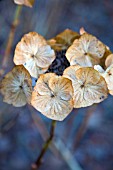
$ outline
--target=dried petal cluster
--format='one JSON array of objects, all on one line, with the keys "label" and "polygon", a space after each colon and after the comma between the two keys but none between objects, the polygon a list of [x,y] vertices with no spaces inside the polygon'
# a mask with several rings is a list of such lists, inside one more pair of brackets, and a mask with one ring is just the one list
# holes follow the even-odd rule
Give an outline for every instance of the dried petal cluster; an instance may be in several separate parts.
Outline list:
[{"label": "dried petal cluster", "polygon": [[89,67],[87,66],[91,67],[97,64],[99,64],[100,60],[104,55],[105,51],[105,45],[101,42],[95,37],[87,33],[83,33],[79,39],[75,39],[75,40],[71,46],[69,48],[66,53],[66,56],[68,60],[70,63],[70,65],[73,65],[78,64],[84,67]]},{"label": "dried petal cluster", "polygon": [[30,75],[26,69],[21,65],[22,66],[18,65],[20,66],[15,66],[13,69],[13,70],[6,74],[6,75],[1,82],[0,87],[0,91],[4,97],[4,99],[3,101],[9,104],[11,104],[17,107],[19,107],[23,106],[27,103],[30,103],[31,99],[32,89],[32,84],[31,80]]},{"label": "dried petal cluster", "polygon": [[90,67],[81,67],[80,69],[80,66],[69,66],[64,72],[64,77],[65,77],[69,78],[72,82],[72,83],[74,90],[74,98],[73,96],[74,102],[74,107],[77,108],[86,107],[91,105],[95,103],[99,103],[104,100],[107,96],[108,92],[106,83],[104,79],[97,71]]},{"label": "dried petal cluster", "polygon": [[[65,119],[69,114],[73,108],[77,108],[86,107],[91,105],[95,103],[99,103],[106,99],[109,93],[113,96],[113,55],[109,48],[95,37],[93,35],[89,34],[82,28],[80,31],[80,35],[77,33],[67,29],[63,32],[59,34],[55,37],[47,41],[40,35],[35,32],[31,32],[23,36],[21,40],[17,45],[15,50],[14,61],[16,65],[13,70],[6,75],[2,81],[0,87],[1,92],[4,97],[4,101],[17,107],[25,105],[26,103],[30,103],[35,109],[39,111],[48,118],[61,121]],[[33,90],[32,87],[32,83],[31,78],[38,81],[35,86],[33,82]],[[106,70],[102,69],[106,67]]]},{"label": "dried petal cluster", "polygon": [[54,49],[53,51],[49,45],[48,45],[46,41],[42,36],[35,32],[31,32],[29,33],[24,35],[20,42],[17,45],[15,50],[14,61],[15,64],[18,65],[22,64],[29,72],[32,77],[38,78],[39,75],[42,74],[47,71],[48,68],[55,58],[55,56]]},{"label": "dried petal cluster", "polygon": [[72,111],[73,107],[73,98],[72,100],[73,90],[72,85],[70,80],[61,76],[58,76],[53,73],[46,73],[45,75],[41,75],[37,82],[33,92],[32,94],[32,98],[31,103],[35,108],[47,117],[52,119],[61,121]]}]

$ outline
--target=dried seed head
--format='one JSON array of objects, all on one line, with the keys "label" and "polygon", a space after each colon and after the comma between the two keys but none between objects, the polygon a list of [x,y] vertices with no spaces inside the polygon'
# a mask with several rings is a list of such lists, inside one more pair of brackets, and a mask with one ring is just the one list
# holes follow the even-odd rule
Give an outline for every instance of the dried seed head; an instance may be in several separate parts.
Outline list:
[{"label": "dried seed head", "polygon": [[40,76],[40,77],[37,82],[33,92],[32,94],[32,98],[31,103],[33,107],[34,107],[44,115],[49,118],[52,119],[61,121],[66,118],[73,108],[73,98],[72,100],[73,90],[72,85],[70,80],[66,78],[59,76],[58,76],[53,73],[47,73],[45,74]]},{"label": "dried seed head", "polygon": [[15,66],[12,71],[7,74],[6,75],[1,82],[0,89],[1,94],[3,95],[4,99],[3,101],[9,104],[13,104],[14,106],[19,107],[24,106],[27,102],[30,103],[32,90],[32,84],[31,80],[30,75],[26,69],[21,65],[22,66],[18,65],[20,66]]}]

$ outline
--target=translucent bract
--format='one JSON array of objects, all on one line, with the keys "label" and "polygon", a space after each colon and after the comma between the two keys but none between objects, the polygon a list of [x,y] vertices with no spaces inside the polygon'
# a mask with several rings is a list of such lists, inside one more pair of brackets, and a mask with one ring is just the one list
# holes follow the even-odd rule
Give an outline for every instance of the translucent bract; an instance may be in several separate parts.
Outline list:
[{"label": "translucent bract", "polygon": [[[104,79],[97,71],[92,68],[88,67],[83,67],[78,69],[74,68],[76,66],[71,66],[65,70],[64,73],[64,77],[65,77],[69,78],[72,82],[72,83],[74,90],[74,98],[73,96],[74,102],[74,106],[75,108],[86,107],[91,105],[95,103],[99,103],[105,99],[106,98],[107,98],[108,91],[106,83]],[[71,70],[71,75],[70,73]]]},{"label": "translucent bract", "polygon": [[100,60],[103,56],[105,52],[105,45],[102,43],[95,37],[87,33],[83,33],[85,34],[82,34],[80,38],[75,40],[71,46],[69,48],[66,53],[66,56],[68,60],[70,63],[70,65],[73,65],[78,64],[84,67],[89,67],[87,66],[91,67],[97,64],[99,64]]},{"label": "translucent bract", "polygon": [[52,119],[61,121],[65,119],[72,110],[73,108],[73,101],[72,97],[73,95],[73,91],[72,84],[70,80],[61,76],[58,76],[53,73],[46,73],[45,75],[41,75],[37,82],[33,92],[32,94],[32,98],[31,103],[33,107],[34,107],[44,115],[49,118]]},{"label": "translucent bract", "polygon": [[38,78],[39,75],[47,71],[48,68],[55,58],[55,56],[54,49],[53,51],[49,45],[48,45],[46,41],[42,36],[35,32],[31,32],[29,33],[24,35],[20,42],[17,45],[15,51],[14,59],[14,63],[17,65],[23,64],[24,66],[29,72],[32,77]]},{"label": "translucent bract", "polygon": [[26,69],[21,65],[22,66],[15,66],[12,71],[11,71],[5,75],[5,76],[1,82],[0,87],[0,91],[2,94],[4,98],[3,101],[9,104],[11,104],[17,107],[19,107],[23,106],[27,103],[30,103],[31,99],[32,89],[32,84],[31,80],[30,75]]}]

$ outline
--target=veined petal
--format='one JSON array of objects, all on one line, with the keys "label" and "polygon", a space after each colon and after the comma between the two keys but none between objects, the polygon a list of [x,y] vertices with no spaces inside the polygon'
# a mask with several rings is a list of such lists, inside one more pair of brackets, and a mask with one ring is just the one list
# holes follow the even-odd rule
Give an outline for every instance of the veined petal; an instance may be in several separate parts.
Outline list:
[{"label": "veined petal", "polygon": [[38,78],[38,76],[46,71],[51,64],[55,58],[55,54],[53,50],[51,48],[47,43],[46,41],[42,36],[35,32],[31,32],[29,33],[24,35],[20,42],[17,45],[15,50],[14,61],[15,64],[18,65],[22,64],[29,72],[32,77]]},{"label": "veined petal", "polygon": [[6,75],[2,81],[1,80],[0,91],[4,98],[3,100],[5,100],[3,101],[9,104],[13,104],[14,106],[19,107],[24,106],[27,102],[30,103],[32,90],[32,84],[31,80],[30,75],[26,69],[21,65],[22,66],[18,65],[20,66],[15,66],[12,71],[7,74]]},{"label": "veined petal", "polygon": [[42,114],[51,119],[58,120],[60,121],[66,118],[73,108],[73,90],[72,86],[71,81],[66,78],[62,77],[63,76],[58,76],[52,73],[46,73],[45,75],[41,75],[37,82],[33,92],[32,94],[32,98],[31,103],[33,107],[34,107],[42,113]]},{"label": "veined petal", "polygon": [[[72,82],[73,87],[74,91],[74,97],[73,95],[74,103],[74,107],[77,108],[89,106],[93,104],[94,103],[98,103],[104,100],[107,96],[108,92],[107,85],[104,79],[97,71],[90,67],[86,67],[80,68],[76,70],[77,69],[73,69],[75,68],[71,66],[64,72],[64,76],[70,78],[70,79]],[[69,77],[70,73],[70,69],[72,73],[72,68],[73,70],[73,77]]]},{"label": "veined petal", "polygon": [[84,67],[95,66],[93,65],[99,64],[101,58],[104,56],[105,50],[106,49],[104,44],[101,42],[95,37],[87,33],[83,33],[80,38],[75,40],[71,46],[69,48],[66,53],[66,56],[71,65],[78,64],[79,64]]}]

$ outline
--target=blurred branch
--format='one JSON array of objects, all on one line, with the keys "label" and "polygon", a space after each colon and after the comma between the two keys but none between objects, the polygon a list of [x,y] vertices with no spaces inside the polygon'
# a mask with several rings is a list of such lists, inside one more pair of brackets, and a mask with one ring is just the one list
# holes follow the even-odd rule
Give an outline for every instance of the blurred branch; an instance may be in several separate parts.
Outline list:
[{"label": "blurred branch", "polygon": [[14,16],[13,23],[12,23],[8,39],[6,48],[4,57],[3,58],[2,65],[1,66],[0,75],[3,75],[5,71],[5,70],[7,67],[8,62],[8,58],[10,54],[14,38],[15,32],[16,29],[19,23],[19,18],[21,13],[22,7],[23,6],[17,6],[15,11]]},{"label": "blurred branch", "polygon": [[9,128],[10,130],[12,126],[13,127],[17,120],[19,116],[19,114],[15,114],[17,115],[10,118],[6,121],[5,120],[5,124],[4,122],[0,127],[0,132],[4,132],[9,130]]},{"label": "blurred branch", "polygon": [[74,152],[75,150],[78,146],[85,133],[87,129],[87,125],[90,117],[95,110],[97,106],[96,104],[94,105],[88,109],[88,110],[82,123],[79,129],[77,135],[76,133],[76,137],[74,143]]},{"label": "blurred branch", "polygon": [[65,161],[70,169],[71,170],[82,170],[80,166],[79,165],[76,160],[68,149],[60,139],[58,139],[58,140],[54,142],[56,147],[59,151],[62,157]]},{"label": "blurred branch", "polygon": [[43,146],[43,147],[40,153],[38,158],[35,163],[35,164],[32,165],[32,168],[36,170],[37,169],[39,168],[42,162],[42,159],[47,150],[48,149],[51,142],[54,136],[54,133],[56,125],[56,121],[54,120],[52,120],[50,132],[50,136],[49,137]]}]

